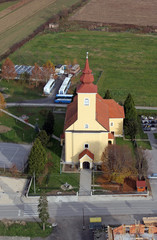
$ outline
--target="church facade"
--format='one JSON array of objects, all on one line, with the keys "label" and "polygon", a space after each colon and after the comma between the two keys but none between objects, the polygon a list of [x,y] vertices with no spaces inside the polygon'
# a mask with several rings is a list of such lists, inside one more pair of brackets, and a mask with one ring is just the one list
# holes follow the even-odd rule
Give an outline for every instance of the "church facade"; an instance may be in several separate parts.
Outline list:
[{"label": "church facade", "polygon": [[73,100],[73,102],[68,105],[66,114],[64,127],[65,155],[65,163],[70,164],[75,164],[82,168],[91,168],[95,165],[101,164],[101,156],[108,144],[115,144],[115,136],[123,136],[123,128],[124,110],[122,106],[121,106],[112,99],[103,99],[97,92],[97,86],[93,84],[94,78],[88,62],[88,54],[86,60],[85,67],[82,74],[80,78],[80,84],[77,89],[77,93]]}]

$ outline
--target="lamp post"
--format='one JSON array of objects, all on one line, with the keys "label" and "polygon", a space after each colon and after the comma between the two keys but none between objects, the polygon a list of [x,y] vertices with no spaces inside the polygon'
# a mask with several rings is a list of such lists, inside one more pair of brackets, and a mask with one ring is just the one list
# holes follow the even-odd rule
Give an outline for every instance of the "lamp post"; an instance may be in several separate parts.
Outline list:
[{"label": "lamp post", "polygon": [[85,230],[85,226],[84,213],[84,208],[82,208],[83,214],[83,224],[82,229]]}]

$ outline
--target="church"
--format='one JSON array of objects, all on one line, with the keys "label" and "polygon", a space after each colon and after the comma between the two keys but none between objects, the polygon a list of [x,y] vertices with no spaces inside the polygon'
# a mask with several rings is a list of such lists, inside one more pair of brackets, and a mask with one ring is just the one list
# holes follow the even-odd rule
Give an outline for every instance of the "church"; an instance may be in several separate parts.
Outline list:
[{"label": "church", "polygon": [[65,151],[65,164],[70,164],[75,165],[80,169],[84,168],[91,169],[96,166],[101,164],[101,158],[104,151],[108,144],[115,144],[115,136],[123,136],[123,130],[124,110],[122,106],[121,106],[112,99],[103,99],[97,92],[97,86],[93,84],[94,79],[92,71],[89,67],[88,56],[87,52],[85,67],[80,78],[80,84],[77,88],[76,93],[77,93],[73,100],[73,102],[69,104],[67,108],[64,126],[64,133],[62,136],[62,142],[64,137]]}]

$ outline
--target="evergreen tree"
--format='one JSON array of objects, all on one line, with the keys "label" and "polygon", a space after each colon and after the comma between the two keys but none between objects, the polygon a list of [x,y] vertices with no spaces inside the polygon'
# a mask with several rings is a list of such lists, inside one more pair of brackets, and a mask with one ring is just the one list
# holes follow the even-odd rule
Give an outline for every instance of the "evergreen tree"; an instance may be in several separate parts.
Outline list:
[{"label": "evergreen tree", "polygon": [[32,176],[35,172],[35,174],[37,177],[43,172],[45,165],[47,161],[46,152],[41,143],[39,139],[37,138],[36,138],[30,153],[28,161],[29,168],[29,172]]},{"label": "evergreen tree", "polygon": [[49,111],[47,115],[47,117],[43,126],[43,130],[45,130],[47,134],[48,135],[52,135],[52,134],[54,130],[54,116],[52,111]]},{"label": "evergreen tree", "polygon": [[45,193],[42,193],[42,194],[39,199],[38,210],[39,214],[39,218],[41,219],[43,226],[43,230],[45,230],[45,224],[46,224],[48,219],[49,219],[48,207],[48,203],[47,198]]},{"label": "evergreen tree", "polygon": [[105,94],[104,99],[112,99],[111,94],[110,96],[110,91],[108,89]]},{"label": "evergreen tree", "polygon": [[38,135],[37,137],[41,142],[42,146],[44,146],[45,147],[48,143],[50,139],[50,138],[47,134],[45,130],[41,130]]},{"label": "evergreen tree", "polygon": [[131,138],[131,140],[135,139],[136,134],[138,130],[137,115],[135,105],[132,97],[130,93],[129,93],[124,103],[125,118],[124,123],[124,127],[125,135],[129,135]]}]

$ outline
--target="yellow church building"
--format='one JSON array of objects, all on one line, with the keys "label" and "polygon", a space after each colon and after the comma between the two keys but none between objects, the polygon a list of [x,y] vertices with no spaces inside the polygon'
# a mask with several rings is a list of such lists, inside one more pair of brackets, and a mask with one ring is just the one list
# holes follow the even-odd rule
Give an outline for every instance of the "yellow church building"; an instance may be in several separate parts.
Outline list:
[{"label": "yellow church building", "polygon": [[116,136],[123,136],[123,128],[124,110],[122,106],[121,106],[112,99],[103,99],[97,92],[97,86],[93,84],[94,78],[88,62],[88,53],[86,59],[85,67],[82,74],[80,78],[80,84],[77,88],[77,93],[73,100],[73,102],[68,105],[66,113],[64,128],[65,155],[65,164],[73,164],[77,165],[80,169],[85,168],[90,168],[90,169],[96,165],[101,165],[101,156],[108,144],[113,144]]}]

